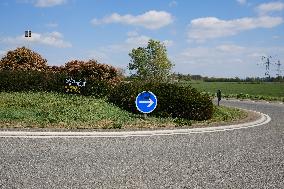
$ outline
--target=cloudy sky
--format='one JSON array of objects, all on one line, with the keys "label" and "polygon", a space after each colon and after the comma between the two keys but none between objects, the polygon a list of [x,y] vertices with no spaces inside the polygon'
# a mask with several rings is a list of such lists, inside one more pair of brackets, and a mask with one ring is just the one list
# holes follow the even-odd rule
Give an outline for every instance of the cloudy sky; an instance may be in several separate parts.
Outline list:
[{"label": "cloudy sky", "polygon": [[[26,46],[38,52],[47,59],[49,65],[63,65],[68,61],[74,59],[86,60],[95,58],[101,62],[125,69],[129,62],[128,54],[132,48],[146,45],[147,41],[151,38],[162,41],[167,47],[170,59],[175,65],[173,71],[188,74],[198,74],[206,76],[231,77],[264,76],[265,68],[261,63],[261,57],[270,55],[276,60],[284,61],[284,1],[242,0],[202,0],[198,1],[180,0],[67,0],[0,0],[0,27],[0,56],[4,55],[7,51],[22,46]],[[32,30],[32,37],[28,39],[24,37],[24,30]],[[272,77],[276,72],[276,67],[271,67]]]}]

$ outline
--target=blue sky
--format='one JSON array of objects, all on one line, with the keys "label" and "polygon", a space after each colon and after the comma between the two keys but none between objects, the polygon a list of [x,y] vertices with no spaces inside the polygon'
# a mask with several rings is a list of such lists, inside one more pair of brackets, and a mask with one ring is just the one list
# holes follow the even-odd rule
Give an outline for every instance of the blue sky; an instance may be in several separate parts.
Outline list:
[{"label": "blue sky", "polygon": [[[131,49],[146,45],[150,38],[162,41],[167,47],[170,59],[175,65],[173,71],[188,74],[198,74],[206,76],[231,77],[264,76],[265,70],[264,66],[256,65],[261,62],[261,56],[273,56],[275,60],[284,61],[284,1],[242,0],[205,0],[199,1],[177,0],[75,0],[1,0],[0,5],[1,26],[0,35],[0,56],[4,56],[7,51],[24,45],[38,52],[47,59],[49,65],[63,65],[70,60],[77,59],[83,60],[96,59],[103,63],[126,69],[130,59],[128,55]],[[24,38],[24,30],[32,30],[32,38]],[[271,75],[276,76],[276,66],[271,68]]]}]

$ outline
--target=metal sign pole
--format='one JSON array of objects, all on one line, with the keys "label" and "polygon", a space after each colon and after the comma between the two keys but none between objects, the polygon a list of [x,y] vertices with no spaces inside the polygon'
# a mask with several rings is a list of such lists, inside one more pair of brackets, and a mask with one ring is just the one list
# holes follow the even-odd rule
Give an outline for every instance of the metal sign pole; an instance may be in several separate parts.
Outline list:
[{"label": "metal sign pole", "polygon": [[[25,38],[28,38],[26,39],[31,38],[31,30],[26,30],[25,33]],[[29,49],[30,48],[29,45],[29,39],[27,42],[27,48]]]}]

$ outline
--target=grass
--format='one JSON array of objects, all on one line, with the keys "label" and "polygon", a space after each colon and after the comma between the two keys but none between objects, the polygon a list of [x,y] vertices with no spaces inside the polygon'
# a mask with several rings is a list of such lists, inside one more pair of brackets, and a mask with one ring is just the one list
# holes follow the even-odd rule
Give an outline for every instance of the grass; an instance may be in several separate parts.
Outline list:
[{"label": "grass", "polygon": [[224,97],[243,98],[255,99],[264,100],[275,100],[284,101],[284,83],[274,82],[250,83],[228,82],[210,82],[196,81],[193,81],[189,82],[181,82],[181,84],[186,85],[190,85],[195,88],[202,92],[207,92],[211,94],[215,94],[219,88],[221,90]]},{"label": "grass", "polygon": [[58,128],[85,128],[108,129],[133,128],[146,128],[169,127],[188,126],[200,123],[224,122],[228,122],[245,117],[246,113],[237,109],[225,107],[215,107],[213,119],[203,122],[199,122],[182,119],[148,117],[144,120],[142,115],[135,115],[121,109],[113,105],[108,103],[103,99],[97,99],[92,97],[88,97],[75,95],[60,94],[54,93],[36,92],[12,92],[14,93],[0,92],[0,127],[15,127]]}]

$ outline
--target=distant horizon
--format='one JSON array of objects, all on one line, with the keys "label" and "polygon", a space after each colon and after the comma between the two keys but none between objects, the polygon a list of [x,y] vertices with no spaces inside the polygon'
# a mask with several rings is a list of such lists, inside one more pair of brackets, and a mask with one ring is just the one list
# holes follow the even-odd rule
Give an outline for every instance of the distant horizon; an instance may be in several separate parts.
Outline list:
[{"label": "distant horizon", "polygon": [[[0,3],[1,13],[0,50],[0,58],[9,50],[24,46],[39,53],[48,61],[48,65],[63,65],[71,60],[82,60],[95,59],[102,63],[125,69],[130,61],[128,54],[134,47],[145,46],[150,38],[163,42],[167,48],[169,58],[175,65],[172,71],[177,73],[225,78],[265,77],[265,65],[260,65],[262,56],[272,56],[274,61],[280,60],[282,64],[282,77],[284,70],[284,0],[221,0],[217,3],[209,0],[197,1],[167,0],[158,0],[150,3],[141,0],[137,1],[126,0],[122,1],[112,0],[107,1],[91,0],[80,1],[73,0],[3,0]],[[274,63],[270,68],[271,78],[276,76],[276,67]],[[25,38],[23,33],[27,30],[32,30],[32,38]]]}]

